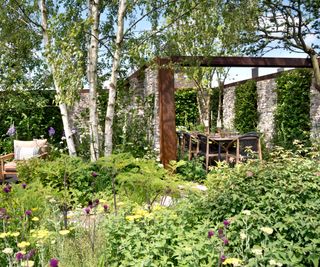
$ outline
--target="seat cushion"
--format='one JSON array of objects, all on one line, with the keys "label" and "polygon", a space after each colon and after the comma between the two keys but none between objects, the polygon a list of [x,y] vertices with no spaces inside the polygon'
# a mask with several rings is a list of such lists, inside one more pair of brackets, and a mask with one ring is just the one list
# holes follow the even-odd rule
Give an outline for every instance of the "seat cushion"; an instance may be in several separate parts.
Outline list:
[{"label": "seat cushion", "polygon": [[15,146],[15,157],[14,155],[15,160],[26,160],[39,155],[39,147],[33,146],[35,147],[21,147],[17,146],[16,148]]},{"label": "seat cushion", "polygon": [[16,170],[16,162],[12,161],[13,162],[8,162],[4,164],[4,171],[7,172],[15,172]]},{"label": "seat cushion", "polygon": [[39,148],[40,153],[43,153],[48,152],[48,146],[47,139],[33,139],[33,140],[36,144],[37,148],[38,146]]}]

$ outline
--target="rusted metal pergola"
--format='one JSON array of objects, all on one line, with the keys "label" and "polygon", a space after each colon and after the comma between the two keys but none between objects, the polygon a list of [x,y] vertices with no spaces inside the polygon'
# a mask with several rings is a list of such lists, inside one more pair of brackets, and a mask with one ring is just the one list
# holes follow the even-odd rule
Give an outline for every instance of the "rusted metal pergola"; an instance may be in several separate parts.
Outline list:
[{"label": "rusted metal pergola", "polygon": [[175,56],[167,58],[157,58],[156,63],[158,66],[158,85],[159,97],[160,144],[160,160],[166,166],[170,160],[177,160],[177,154],[176,126],[175,121],[176,117],[175,110],[175,105],[174,70],[172,66],[176,65],[183,67],[275,67],[310,68],[312,67],[311,60],[307,58],[293,58],[255,57],[224,57],[180,56]]}]

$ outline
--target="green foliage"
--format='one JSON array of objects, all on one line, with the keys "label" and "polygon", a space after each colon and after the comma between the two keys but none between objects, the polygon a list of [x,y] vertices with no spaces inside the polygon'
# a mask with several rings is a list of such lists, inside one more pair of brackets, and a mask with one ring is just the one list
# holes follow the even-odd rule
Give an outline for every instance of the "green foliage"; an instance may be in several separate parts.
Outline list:
[{"label": "green foliage", "polygon": [[154,94],[144,98],[137,96],[135,92],[127,87],[124,80],[120,80],[118,83],[118,92],[117,97],[115,117],[113,125],[113,129],[114,133],[113,138],[113,142],[116,153],[130,153],[136,157],[152,156],[153,127],[152,129],[154,114],[153,115],[154,99]]},{"label": "green foliage", "polygon": [[65,155],[60,155],[62,156],[51,161],[34,159],[35,160],[29,160],[18,165],[19,178],[25,181],[32,181],[37,178],[44,186],[48,186],[60,192],[60,197],[61,201],[67,201],[68,204],[73,204],[84,203],[90,199],[94,190],[92,173],[93,168],[90,163],[83,162],[82,158],[72,157]]},{"label": "green foliage", "polygon": [[175,94],[176,116],[176,125],[179,126],[184,126],[189,128],[198,123],[199,119],[199,113],[197,105],[197,93],[195,89],[182,89],[176,91]]},{"label": "green foliage", "polygon": [[110,176],[115,178],[115,180],[124,194],[131,200],[139,204],[147,203],[150,209],[158,197],[168,194],[172,194],[176,191],[176,187],[173,176],[169,176],[165,169],[153,160],[141,159],[137,159],[126,153],[121,154],[116,154],[106,158],[100,158],[96,163],[100,170],[107,172]]},{"label": "green foliage", "polygon": [[175,161],[171,161],[170,164],[170,168],[178,175],[179,179],[183,180],[188,181],[200,182],[205,180],[206,178],[206,172],[203,166],[204,158],[202,157],[196,157],[189,161],[190,160],[181,160],[177,162]]},{"label": "green foliage", "polygon": [[275,123],[276,133],[274,142],[279,145],[289,148],[293,148],[293,141],[296,139],[306,142],[308,142],[310,134],[310,98],[311,72],[308,70],[295,70],[282,74],[277,80],[277,107],[275,115]]},{"label": "green foliage", "polygon": [[[231,246],[248,260],[252,257],[252,249],[254,245],[259,245],[265,253],[258,262],[265,266],[269,260],[273,259],[290,266],[310,266],[312,260],[315,255],[319,255],[320,251],[318,246],[320,237],[319,227],[320,201],[320,193],[319,165],[317,161],[279,149],[272,154],[273,159],[265,163],[251,162],[244,164],[239,164],[233,168],[223,165],[213,170],[208,176],[208,186],[209,190],[207,203],[201,208],[207,210],[213,221],[218,222],[225,218],[232,218],[234,222]],[[272,228],[274,233],[266,238],[259,228],[268,226]],[[249,221],[243,222],[242,210],[248,210],[253,214]],[[239,236],[240,231],[245,231],[249,239],[247,245]],[[301,149],[301,153],[307,153]],[[247,266],[257,266],[252,264]]]},{"label": "green foliage", "polygon": [[[59,108],[53,104],[54,96],[54,92],[50,90],[7,90],[0,93],[0,118],[2,122],[2,126],[0,132],[1,139],[0,146],[0,153],[11,153],[13,150],[13,139],[27,140],[31,140],[34,138],[38,139],[42,136],[45,138],[49,138],[48,134],[48,130],[51,126],[55,128],[56,134],[50,138],[50,144],[58,144],[63,132],[63,127]],[[12,124],[16,129],[16,133],[13,137],[9,137],[6,133]]]},{"label": "green foliage", "polygon": [[252,131],[256,131],[258,121],[257,100],[257,93],[256,82],[251,80],[237,86],[235,92],[235,116],[234,123],[235,127],[240,133],[244,133]]}]

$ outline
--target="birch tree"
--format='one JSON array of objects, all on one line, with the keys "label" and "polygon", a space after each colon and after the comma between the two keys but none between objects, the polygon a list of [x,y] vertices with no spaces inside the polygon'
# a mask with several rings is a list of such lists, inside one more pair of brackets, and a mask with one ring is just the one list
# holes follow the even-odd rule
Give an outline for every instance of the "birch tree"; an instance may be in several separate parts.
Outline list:
[{"label": "birch tree", "polygon": [[[69,153],[70,156],[76,156],[76,149],[73,137],[71,120],[68,106],[72,106],[75,100],[76,94],[74,93],[82,88],[82,82],[81,57],[82,59],[81,51],[78,49],[79,45],[75,37],[79,34],[80,30],[76,24],[75,27],[71,27],[66,31],[64,32],[65,36],[59,36],[59,33],[55,33],[54,37],[52,36],[54,31],[49,29],[48,24],[48,12],[46,4],[46,0],[40,0],[39,6],[41,13],[41,20],[43,43],[46,51],[45,54],[53,77],[54,87],[56,91],[56,97],[62,117],[64,132]],[[54,23],[59,23],[63,18],[63,16],[59,16]],[[61,28],[59,24],[56,28]],[[69,35],[65,34],[69,31]]]},{"label": "birch tree", "polygon": [[111,155],[113,142],[112,143],[113,132],[113,128],[112,130],[115,109],[116,93],[118,74],[119,64],[120,66],[121,49],[123,40],[124,28],[124,22],[127,4],[127,0],[120,0],[119,3],[118,15],[117,26],[116,38],[115,47],[115,51],[113,57],[112,69],[110,81],[110,85],[108,101],[106,115],[105,119],[104,148],[104,155],[107,156]]},{"label": "birch tree", "polygon": [[96,161],[99,157],[100,144],[99,139],[99,127],[98,123],[97,100],[97,67],[98,57],[99,35],[100,9],[100,0],[89,0],[89,15],[92,20],[91,30],[90,41],[88,52],[88,61],[87,74],[89,86],[89,122],[90,144],[90,149],[91,161]]}]

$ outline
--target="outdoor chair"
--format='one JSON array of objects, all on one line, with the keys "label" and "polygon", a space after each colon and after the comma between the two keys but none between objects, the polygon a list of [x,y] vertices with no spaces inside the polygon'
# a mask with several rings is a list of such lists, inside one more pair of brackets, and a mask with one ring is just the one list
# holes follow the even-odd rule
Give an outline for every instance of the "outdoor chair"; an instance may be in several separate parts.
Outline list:
[{"label": "outdoor chair", "polygon": [[198,155],[206,157],[205,158],[205,167],[207,172],[208,172],[209,166],[212,160],[215,159],[219,160],[218,159],[220,155],[219,154],[219,145],[216,141],[212,139],[208,136],[203,134],[198,134],[199,146],[199,150]]},{"label": "outdoor chair", "polygon": [[245,161],[248,159],[252,159],[256,158],[260,160],[262,160],[262,153],[261,148],[260,139],[259,135],[255,132],[250,132],[243,135],[242,135],[229,144],[227,149],[228,153],[227,152],[226,160],[227,162],[231,162],[235,161],[235,163],[239,163],[241,161]]},{"label": "outdoor chair", "polygon": [[35,139],[31,141],[26,141],[14,140],[14,153],[12,153],[0,156],[0,181],[4,181],[8,176],[17,176],[17,162],[21,162],[21,161],[30,159],[36,157],[42,158],[46,157],[47,153],[47,139]]},{"label": "outdoor chair", "polygon": [[187,151],[188,153],[188,160],[190,160],[195,156],[198,154],[199,148],[199,144],[198,139],[196,134],[189,133],[184,131],[183,136],[184,151]]}]

